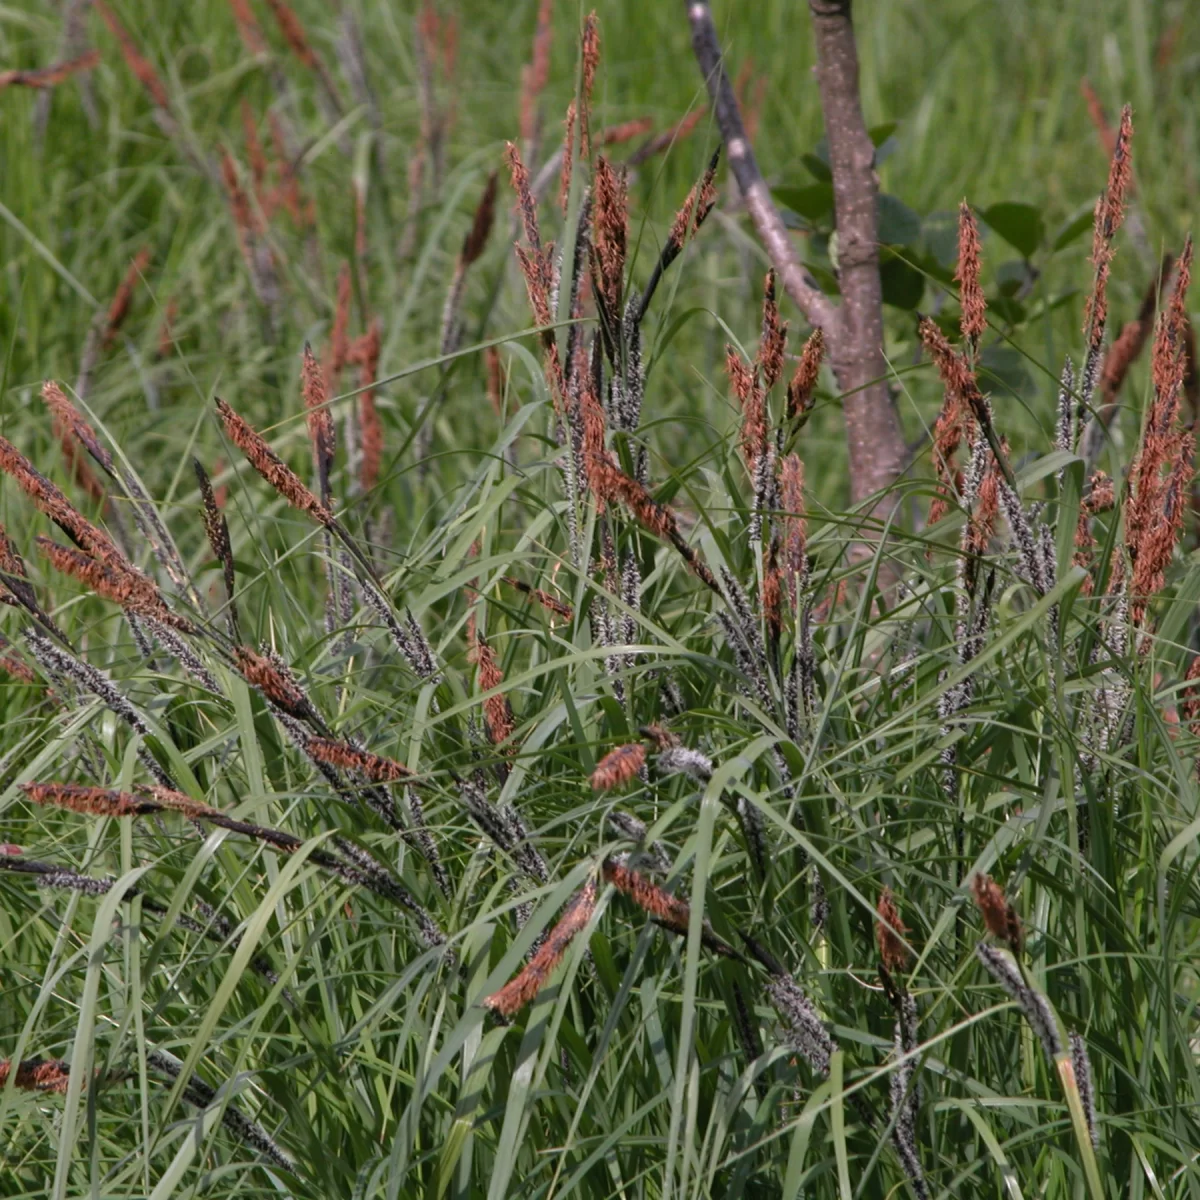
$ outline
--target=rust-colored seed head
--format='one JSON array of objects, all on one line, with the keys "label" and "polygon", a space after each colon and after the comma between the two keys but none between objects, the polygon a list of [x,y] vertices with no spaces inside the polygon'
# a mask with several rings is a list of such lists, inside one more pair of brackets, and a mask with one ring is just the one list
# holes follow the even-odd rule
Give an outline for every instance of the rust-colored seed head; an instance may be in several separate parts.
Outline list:
[{"label": "rust-colored seed head", "polygon": [[591,152],[590,135],[591,98],[600,57],[600,42],[598,22],[594,9],[585,19],[581,43],[582,73],[582,103],[580,113],[580,139],[581,159],[585,162],[589,161]]},{"label": "rust-colored seed head", "polygon": [[469,266],[481,256],[488,240],[494,222],[498,175],[494,170],[489,176],[487,184],[475,211],[471,227],[465,238],[460,255],[460,260],[464,266]]},{"label": "rust-colored seed head", "polygon": [[958,235],[958,261],[954,278],[960,285],[961,329],[964,340],[976,348],[986,328],[986,302],[981,282],[981,245],[977,226],[971,209],[965,200],[960,203]]},{"label": "rust-colored seed head", "polygon": [[28,782],[21,785],[21,789],[32,802],[45,806],[54,806],[87,815],[110,817],[136,816],[159,811],[162,805],[129,792],[117,791],[94,786],[73,785],[55,782],[43,783]]},{"label": "rust-colored seed head", "polygon": [[310,737],[306,743],[306,750],[313,757],[329,765],[356,772],[373,782],[392,783],[413,777],[413,772],[400,762],[356,747],[347,742],[319,737]]},{"label": "rust-colored seed head", "polygon": [[764,390],[769,392],[782,375],[788,325],[780,319],[776,293],[776,272],[771,268],[765,278],[761,337],[757,363],[762,379]]},{"label": "rust-colored seed head", "polygon": [[1020,918],[1006,898],[1003,889],[989,876],[977,873],[972,880],[972,893],[988,931],[1008,944],[1015,954],[1021,954],[1023,943],[1023,933]]},{"label": "rust-colored seed head", "polygon": [[92,69],[99,64],[101,57],[99,51],[92,50],[75,58],[38,69],[0,71],[0,92],[11,86],[23,86],[35,89],[43,89],[56,86],[74,74]]},{"label": "rust-colored seed head", "polygon": [[[484,638],[476,633],[472,623],[469,633],[470,646],[468,660],[477,665],[480,691],[488,692],[501,686],[505,679],[496,659],[494,650]],[[515,723],[510,703],[505,695],[497,693],[486,698],[483,703],[485,720],[490,740],[495,744],[500,744],[510,737],[515,727]]]},{"label": "rust-colored seed head", "polygon": [[767,417],[764,398],[757,374],[731,344],[726,346],[726,364],[735,396],[742,414],[741,447],[749,471],[753,476],[759,456],[766,450],[767,426]]},{"label": "rust-colored seed head", "polygon": [[70,431],[87,449],[90,454],[108,470],[112,470],[112,456],[101,444],[94,430],[78,411],[56,382],[51,380],[44,383],[41,392],[42,397],[57,423],[66,431]]},{"label": "rust-colored seed head", "polygon": [[29,461],[7,440],[0,436],[0,470],[12,477],[38,508],[63,529],[79,545],[99,560],[125,562],[109,536],[83,517],[69,502],[61,491],[35,469]]},{"label": "rust-colored seed head", "polygon": [[248,0],[229,0],[240,37],[247,50],[254,55],[266,53],[268,49],[266,41]]},{"label": "rust-colored seed head", "polygon": [[640,907],[667,927],[678,933],[687,933],[691,910],[685,902],[666,892],[643,875],[615,859],[606,859],[602,867],[603,878]]},{"label": "rust-colored seed head", "polygon": [[823,332],[818,326],[805,343],[796,369],[788,386],[787,397],[787,412],[789,419],[805,416],[811,409],[819,377],[820,368],[825,352],[825,341]]},{"label": "rust-colored seed head", "polygon": [[332,417],[328,405],[328,395],[322,370],[310,346],[306,342],[303,353],[302,374],[302,390],[306,411],[306,422],[313,451],[314,461],[324,494],[328,493],[328,480],[335,452],[335,437]]},{"label": "rust-colored seed head", "polygon": [[311,713],[311,705],[301,689],[267,658],[244,646],[236,646],[232,653],[235,666],[249,684],[257,688],[269,699],[291,715],[304,719]]},{"label": "rust-colored seed head", "polygon": [[552,30],[553,0],[541,0],[532,47],[532,61],[521,70],[520,133],[523,142],[527,147],[536,136],[538,124],[537,102],[548,81],[549,76]]},{"label": "rust-colored seed head", "polygon": [[0,670],[19,683],[33,685],[36,681],[36,676],[34,672],[28,665],[11,655],[5,654],[0,656]]},{"label": "rust-colored seed head", "polygon": [[1092,349],[1098,349],[1103,337],[1107,316],[1107,283],[1114,251],[1112,243],[1123,221],[1126,199],[1132,183],[1132,122],[1130,105],[1123,108],[1110,164],[1109,174],[1105,190],[1097,202],[1094,219],[1092,261],[1095,268],[1093,288],[1086,305],[1084,330],[1088,333]]},{"label": "rust-colored seed head", "polygon": [[268,171],[268,164],[260,138],[253,110],[247,100],[243,97],[240,107],[240,111],[246,154],[250,165],[253,182],[261,206],[265,209],[269,207],[265,190]]},{"label": "rust-colored seed head", "polygon": [[377,411],[373,389],[369,386],[377,380],[381,341],[379,321],[375,318],[367,331],[356,343],[352,356],[360,365],[360,384],[365,390],[359,393],[359,430],[361,446],[360,484],[363,491],[369,493],[378,481],[382,464],[384,443],[382,424]]},{"label": "rust-colored seed head", "polygon": [[[349,360],[350,347],[348,335],[351,300],[351,274],[349,264],[343,261],[338,274],[334,317],[331,330],[329,350],[324,371],[324,377],[327,388],[336,391],[342,371]],[[332,416],[329,421],[332,427]]]},{"label": "rust-colored seed head", "polygon": [[118,42],[127,65],[157,106],[165,111],[170,112],[170,100],[165,85],[151,64],[139,51],[132,37],[103,0],[93,0],[93,6]]},{"label": "rust-colored seed head", "polygon": [[640,732],[651,741],[659,752],[679,747],[683,744],[678,736],[660,724],[652,723],[641,727]]},{"label": "rust-colored seed head", "polygon": [[599,133],[598,140],[602,145],[607,146],[623,144],[647,133],[653,128],[653,119],[649,117],[635,119],[612,126],[608,126]]},{"label": "rust-colored seed head", "polygon": [[1182,691],[1182,700],[1180,707],[1184,718],[1193,736],[1200,736],[1200,685],[1195,681],[1200,680],[1200,653],[1193,658],[1185,677],[1185,686]]},{"label": "rust-colored seed head", "polygon": [[319,67],[318,61],[305,32],[304,28],[295,12],[282,0],[267,0],[268,7],[272,10],[284,39],[295,56],[305,67],[315,70]]},{"label": "rust-colored seed head", "polygon": [[[63,1094],[67,1091],[69,1083],[69,1064],[63,1060],[48,1060],[28,1059],[17,1064],[14,1081],[14,1086],[22,1090]],[[0,1060],[0,1089],[5,1086],[12,1071],[12,1060]]]},{"label": "rust-colored seed head", "polygon": [[597,897],[597,887],[594,880],[590,880],[570,900],[558,922],[546,937],[540,948],[522,971],[500,990],[484,999],[482,1003],[508,1019],[535,998],[563,957],[573,939],[585,929],[595,910]]},{"label": "rust-colored seed head", "polygon": [[1086,77],[1085,77],[1081,79],[1080,88],[1087,104],[1089,114],[1106,154],[1111,158],[1116,145],[1116,134],[1111,125],[1099,97]]},{"label": "rust-colored seed head", "polygon": [[876,934],[881,961],[888,971],[894,973],[902,971],[906,968],[909,960],[909,954],[902,935],[908,932],[908,927],[902,921],[891,890],[885,887],[879,898],[877,909],[879,920],[876,926]]},{"label": "rust-colored seed head", "polygon": [[151,579],[123,560],[112,559],[100,561],[74,548],[65,546],[39,535],[36,539],[37,547],[57,570],[78,580],[99,596],[119,605],[127,612],[147,617],[185,632],[195,632],[191,622],[168,609],[157,587]]},{"label": "rust-colored seed head", "polygon": [[222,399],[217,397],[216,404],[227,434],[243,453],[254,469],[292,505],[324,525],[333,524],[332,512],[313,495],[275,453],[260,435]]},{"label": "rust-colored seed head", "polygon": [[627,248],[628,201],[625,171],[616,169],[604,155],[597,157],[594,181],[594,241],[599,269],[598,291],[610,319],[618,320],[620,316]]},{"label": "rust-colored seed head", "polygon": [[138,283],[148,267],[151,260],[151,254],[149,248],[142,248],[135,256],[113,296],[107,313],[103,343],[106,348],[112,344],[131,307],[133,295]]},{"label": "rust-colored seed head", "polygon": [[615,747],[598,764],[591,777],[593,790],[610,790],[623,785],[635,777],[645,764],[646,754],[644,745],[640,743],[633,743]]},{"label": "rust-colored seed head", "polygon": [[493,346],[487,348],[484,352],[486,368],[486,385],[488,398],[497,416],[503,418],[503,403],[505,387],[505,375],[502,361],[498,349]]},{"label": "rust-colored seed head", "polygon": [[1086,510],[1093,515],[1107,511],[1115,506],[1115,490],[1113,480],[1105,472],[1097,470],[1092,476],[1089,483],[1085,503]]},{"label": "rust-colored seed head", "polygon": [[503,576],[502,581],[523,593],[551,612],[567,621],[573,619],[573,611],[572,607],[542,589],[533,587],[513,577]]}]

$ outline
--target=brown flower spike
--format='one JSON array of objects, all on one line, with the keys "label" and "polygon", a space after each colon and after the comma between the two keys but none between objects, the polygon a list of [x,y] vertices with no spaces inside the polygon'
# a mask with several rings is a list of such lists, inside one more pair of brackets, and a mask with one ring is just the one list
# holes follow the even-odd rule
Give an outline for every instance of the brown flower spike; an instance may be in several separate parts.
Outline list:
[{"label": "brown flower spike", "polygon": [[619,787],[633,779],[644,765],[646,757],[645,747],[640,743],[633,743],[615,747],[598,764],[590,778],[594,790],[610,790]]},{"label": "brown flower spike", "polygon": [[879,898],[877,909],[879,920],[876,926],[876,935],[881,961],[889,972],[897,973],[906,969],[909,959],[909,953],[902,936],[909,931],[907,926],[903,923],[890,888],[885,887]]},{"label": "brown flower spike", "polygon": [[1019,915],[1007,899],[1002,888],[988,875],[976,874],[971,883],[973,897],[989,932],[1009,945],[1015,954],[1020,955],[1023,945],[1023,932]]},{"label": "brown flower spike", "polygon": [[485,998],[482,1003],[507,1019],[534,999],[561,961],[574,938],[585,929],[596,907],[597,887],[594,880],[590,880],[568,902],[561,917],[525,968],[499,991]]}]

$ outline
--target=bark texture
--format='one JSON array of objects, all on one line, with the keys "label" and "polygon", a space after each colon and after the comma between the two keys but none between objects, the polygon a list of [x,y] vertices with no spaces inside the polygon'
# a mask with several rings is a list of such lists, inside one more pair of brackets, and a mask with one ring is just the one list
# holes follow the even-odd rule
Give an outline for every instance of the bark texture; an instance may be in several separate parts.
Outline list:
[{"label": "bark texture", "polygon": [[907,456],[898,418],[888,392],[883,347],[882,291],[879,267],[877,217],[878,185],[874,170],[874,149],[865,125],[858,93],[858,62],[849,0],[809,0],[817,51],[817,76],[830,153],[838,244],[838,264],[842,303],[836,304],[824,295],[801,263],[756,162],[723,61],[709,4],[685,0],[695,56],[705,77],[728,159],[758,234],[789,295],[810,323],[823,329],[829,344],[831,365],[842,393],[850,466],[850,493],[854,504],[889,488],[904,469]]}]

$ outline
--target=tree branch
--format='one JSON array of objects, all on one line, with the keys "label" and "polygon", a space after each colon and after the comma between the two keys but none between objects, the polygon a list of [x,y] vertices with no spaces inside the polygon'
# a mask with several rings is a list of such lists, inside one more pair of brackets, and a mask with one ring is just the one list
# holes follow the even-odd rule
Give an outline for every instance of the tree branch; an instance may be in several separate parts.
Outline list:
[{"label": "tree branch", "polygon": [[849,0],[809,0],[816,35],[818,83],[830,150],[838,241],[838,265],[843,304],[835,306],[821,291],[800,262],[760,172],[742,122],[736,98],[726,74],[709,4],[685,0],[695,55],[706,79],[717,121],[732,168],[760,238],[790,296],[811,323],[824,328],[830,345],[831,364],[844,397],[844,412],[850,463],[850,489],[853,503],[885,490],[903,472],[907,457],[898,418],[888,392],[883,347],[882,290],[879,269],[877,223],[878,184],[874,173],[874,148],[867,133],[858,96],[858,65]]},{"label": "tree branch", "polygon": [[745,131],[735,94],[723,66],[721,51],[708,3],[687,2],[686,7],[691,27],[693,49],[705,78],[728,159],[758,234],[787,292],[810,323],[831,335],[837,319],[837,308],[821,291],[796,254],[787,230],[771,198]]},{"label": "tree branch", "polygon": [[905,456],[899,423],[886,386],[887,365],[883,351],[882,291],[878,245],[878,183],[874,168],[874,148],[865,125],[858,92],[858,62],[849,0],[809,0],[817,52],[817,79],[829,147],[838,240],[838,267],[842,301],[838,334],[832,354],[840,385],[847,393],[845,416],[852,472],[852,493],[856,500],[888,486],[903,471]]}]

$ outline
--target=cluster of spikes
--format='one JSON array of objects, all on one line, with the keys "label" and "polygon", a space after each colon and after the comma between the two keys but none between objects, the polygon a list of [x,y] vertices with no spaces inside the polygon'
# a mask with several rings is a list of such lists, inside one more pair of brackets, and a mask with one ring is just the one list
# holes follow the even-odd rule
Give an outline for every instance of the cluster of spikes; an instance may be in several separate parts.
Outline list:
[{"label": "cluster of spikes", "polygon": [[[627,136],[592,132],[589,99],[599,60],[599,30],[593,14],[584,25],[580,97],[567,114],[565,143],[535,175],[526,166],[541,133],[532,114],[507,152],[521,235],[515,252],[539,334],[562,481],[567,558],[591,586],[590,622],[614,700],[627,707],[636,681],[653,680],[664,718],[602,758],[589,781],[601,793],[644,779],[682,775],[707,788],[717,774],[712,759],[668,728],[685,703],[668,673],[634,673],[646,547],[661,543],[714,598],[715,619],[736,666],[744,711],[799,745],[809,738],[817,707],[814,596],[797,437],[813,407],[825,345],[818,329],[804,343],[787,383],[787,328],[779,313],[774,275],[765,280],[761,336],[753,361],[732,346],[726,355],[746,487],[745,536],[758,562],[752,589],[695,547],[681,515],[656,496],[647,444],[639,435],[646,384],[641,329],[659,284],[716,204],[716,155],[680,207],[643,288],[630,282],[626,172],[598,150]],[[270,647],[245,644],[238,607],[236,566],[219,490],[195,462],[203,529],[225,585],[220,614],[211,612],[138,476],[108,448],[63,389],[51,381],[42,392],[77,478],[107,513],[107,528],[88,518],[12,444],[0,437],[0,468],[68,540],[36,539],[46,563],[120,609],[146,661],[170,658],[213,700],[228,701],[226,671],[253,688],[303,759],[347,807],[364,809],[407,844],[438,892],[450,899],[456,888],[424,816],[424,800],[439,784],[353,736],[340,736],[299,675]],[[1082,456],[1091,471],[1080,493],[1073,563],[1108,605],[1095,665],[1148,644],[1151,608],[1181,530],[1193,445],[1179,418],[1189,333],[1184,305],[1193,255],[1189,241],[1170,268],[1169,300],[1153,331],[1154,401],[1124,495],[1124,537],[1101,559],[1092,522],[1118,502],[1114,482],[1093,468],[1105,430],[1092,401],[1114,395],[1136,352],[1134,332],[1105,349],[1108,275],[1131,177],[1131,121],[1125,112],[1097,213],[1083,368],[1062,370],[1056,448]],[[121,789],[49,779],[22,784],[28,801],[104,818],[181,817],[202,832],[214,827],[306,861],[332,880],[400,908],[432,955],[454,964],[450,937],[380,856],[338,829],[319,850],[291,832],[246,821],[193,796],[174,770],[152,719],[66,635],[43,605],[14,542],[0,530],[0,595],[24,620],[23,648],[5,645],[0,667],[65,711],[85,701],[106,708],[128,727],[148,782]],[[933,450],[939,485],[931,526],[956,505],[967,514],[959,553],[956,683],[943,692],[940,716],[947,734],[961,724],[972,697],[970,665],[987,644],[994,574],[985,563],[1004,516],[1020,573],[1040,601],[1054,592],[1061,568],[1049,522],[1025,505],[976,371],[986,320],[975,218],[964,204],[960,222],[961,347],[955,349],[935,321],[922,320],[919,334],[946,387]],[[328,580],[327,630],[345,636],[362,607],[432,700],[450,670],[411,611],[396,601],[363,540],[350,529],[333,482],[337,446],[331,397],[346,366],[360,366],[360,408],[348,430],[357,460],[356,488],[368,492],[379,479],[383,435],[370,399],[378,377],[379,327],[370,321],[357,341],[347,334],[353,269],[343,268],[329,350],[323,362],[306,346],[300,371],[314,475],[311,487],[230,403],[215,402],[224,435],[270,487],[317,528]],[[734,1025],[749,1060],[762,1056],[761,1028],[744,988],[757,981],[786,1047],[824,1078],[839,1047],[817,1005],[759,936],[738,929],[739,949],[678,897],[670,856],[638,817],[614,808],[607,819],[614,847],[586,865],[586,877],[514,977],[482,1002],[500,1020],[510,1020],[536,997],[615,896],[676,937],[698,928],[704,949],[748,969],[737,989]],[[488,795],[507,776],[520,736],[497,654],[473,608],[467,632],[491,763],[482,754],[473,720],[461,733],[471,766],[450,776],[462,807],[492,850],[538,888],[555,876],[514,802]],[[917,1004],[903,977],[912,958],[897,904],[888,891],[879,900],[877,932],[882,986],[895,1014],[887,1128],[898,1159],[917,1196],[929,1195],[916,1138],[920,1053]],[[976,955],[1026,1019],[1064,1080],[1072,1079],[1097,1138],[1088,1053],[1075,1032],[1063,1042],[1053,1010],[1021,964],[1024,940],[1014,908],[990,879],[971,885],[987,929],[1007,950],[983,941]],[[250,275],[268,303],[271,285],[261,222],[274,205],[300,204],[291,179],[252,203],[228,157],[221,168]],[[441,323],[443,353],[459,346],[465,274],[482,253],[494,221],[497,185],[491,177],[459,255]],[[115,884],[4,848],[0,870],[44,887],[104,896]],[[1094,755],[1110,754],[1125,736],[1127,685],[1112,667],[1087,736]],[[760,882],[769,876],[772,848],[761,809],[739,797],[727,801]],[[71,1066],[53,1059],[0,1064],[0,1084],[51,1092],[65,1090]],[[180,928],[230,946],[239,934],[219,912],[201,903],[175,918]],[[128,309],[138,262],[84,349],[93,358],[112,342]],[[564,228],[558,248],[542,235],[539,200],[557,171]],[[543,3],[527,85],[531,111],[544,80],[549,6]],[[291,1163],[260,1128],[230,1107],[226,1123],[280,1166]],[[559,621],[583,616],[539,586],[503,578]],[[419,170],[433,173],[449,113],[429,118]],[[284,4],[270,4],[296,55],[320,63]],[[86,730],[78,734],[80,771],[101,779],[106,756]],[[167,118],[171,100],[122,41],[128,61]],[[824,883],[814,864],[807,875],[814,929],[825,921]],[[794,779],[777,744],[772,756],[779,792],[791,805]],[[130,513],[156,566],[144,567],[119,514]],[[246,4],[233,4],[247,45],[261,35]],[[952,744],[942,761],[947,791],[957,798],[958,773]],[[215,1093],[197,1077],[186,1085],[184,1098],[207,1105]],[[170,909],[151,895],[125,890],[162,918]],[[882,1127],[869,1102],[853,1094],[865,1124]],[[251,967],[275,982],[270,961],[256,956]],[[427,22],[427,48],[446,35]],[[326,71],[329,106],[339,101]],[[172,1078],[172,1059],[153,1064]]]},{"label": "cluster of spikes", "polygon": [[[928,518],[934,527],[954,505],[967,516],[960,537],[956,605],[957,680],[944,690],[938,707],[946,736],[958,729],[974,694],[970,666],[986,644],[995,571],[986,567],[1001,515],[1007,524],[1019,574],[1039,601],[1050,595],[1067,569],[1080,572],[1079,590],[1102,603],[1100,634],[1079,668],[1099,671],[1104,680],[1080,718],[1086,755],[1078,778],[1080,839],[1086,839],[1087,794],[1099,762],[1128,743],[1130,686],[1119,661],[1147,653],[1153,637],[1152,601],[1164,589],[1167,569],[1186,527],[1196,438],[1182,411],[1186,385],[1195,386],[1194,343],[1186,306],[1193,256],[1192,238],[1187,237],[1177,259],[1167,259],[1140,315],[1106,348],[1109,275],[1132,184],[1132,116],[1127,105],[1115,135],[1107,186],[1096,203],[1092,251],[1093,285],[1085,308],[1085,351],[1079,370],[1068,356],[1060,373],[1053,449],[1082,460],[1082,478],[1075,490],[1076,511],[1066,512],[1065,468],[1057,473],[1060,500],[1056,526],[1074,525],[1070,562],[1061,561],[1049,508],[1022,503],[1004,437],[998,435],[990,402],[977,382],[979,344],[986,327],[986,305],[980,278],[980,240],[973,213],[965,201],[960,209],[958,279],[960,288],[962,345],[956,350],[933,319],[922,318],[919,333],[944,385],[945,398],[933,431],[933,462],[939,485]],[[1098,465],[1122,382],[1147,340],[1151,341],[1153,398],[1122,490]],[[958,800],[955,742],[943,752],[945,790],[952,805]],[[1102,541],[1097,535],[1097,517],[1119,509],[1121,536]],[[1047,608],[1051,641],[1058,641],[1058,605]],[[1155,319],[1156,301],[1166,299]]]}]

